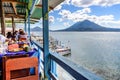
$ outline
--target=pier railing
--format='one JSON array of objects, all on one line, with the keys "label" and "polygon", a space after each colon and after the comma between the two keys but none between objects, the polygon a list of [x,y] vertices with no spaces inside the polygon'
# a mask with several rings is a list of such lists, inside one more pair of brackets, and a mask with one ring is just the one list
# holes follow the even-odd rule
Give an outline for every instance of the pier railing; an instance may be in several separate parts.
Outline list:
[{"label": "pier railing", "polygon": [[[50,78],[53,80],[58,80],[57,74],[58,75],[60,75],[56,73],[56,68],[57,70],[56,65],[57,64],[58,64],[66,71],[73,77],[76,79],[74,80],[104,80],[102,78],[90,72],[82,67],[81,67],[74,63],[62,56],[56,53],[50,52],[51,67],[51,68],[48,73],[49,73]],[[42,70],[44,65],[43,62],[44,64],[43,57],[44,59],[43,54],[43,49],[39,43],[35,41],[31,41],[32,45],[39,51],[40,56],[40,60],[38,61],[40,61],[41,71],[45,71],[43,70]],[[41,53],[42,50],[42,55]]]}]

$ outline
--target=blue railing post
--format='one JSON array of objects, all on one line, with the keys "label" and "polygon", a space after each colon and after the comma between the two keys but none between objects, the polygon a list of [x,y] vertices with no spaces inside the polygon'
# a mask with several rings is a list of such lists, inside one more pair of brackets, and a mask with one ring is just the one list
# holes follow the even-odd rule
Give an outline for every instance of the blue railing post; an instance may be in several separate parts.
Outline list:
[{"label": "blue railing post", "polygon": [[51,61],[51,70],[53,74],[57,77],[58,75],[57,76],[56,66],[56,62],[52,60]]},{"label": "blue railing post", "polygon": [[48,19],[48,0],[42,0],[42,10],[43,24],[43,46],[44,50],[43,48],[44,52],[43,50],[44,54],[44,78],[48,78],[48,80],[51,80],[49,73],[50,69],[51,69],[50,66],[50,60],[49,47],[49,32]]},{"label": "blue railing post", "polygon": [[[39,52],[38,56],[39,64],[40,62],[39,67],[41,64],[41,55],[40,57],[41,53],[41,51],[38,47],[38,52]],[[40,69],[42,68],[37,69],[40,71],[38,72],[42,71]]]},{"label": "blue railing post", "polygon": [[27,32],[27,24],[25,19],[24,25],[25,23],[24,27],[24,31]]},{"label": "blue railing post", "polygon": [[28,35],[30,39],[30,10],[28,10]]}]

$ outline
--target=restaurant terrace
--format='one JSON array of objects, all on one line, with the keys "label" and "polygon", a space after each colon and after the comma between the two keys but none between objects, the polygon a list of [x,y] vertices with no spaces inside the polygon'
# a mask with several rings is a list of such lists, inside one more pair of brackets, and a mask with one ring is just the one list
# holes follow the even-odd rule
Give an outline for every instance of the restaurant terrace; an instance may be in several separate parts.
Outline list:
[{"label": "restaurant terrace", "polygon": [[[49,15],[49,11],[52,10],[58,5],[64,1],[65,0],[0,0],[0,15],[1,31],[1,35],[7,36],[6,35],[6,28],[8,28],[4,25],[7,23],[12,23],[12,33],[14,33],[16,29],[15,23],[20,23],[24,24],[24,32],[27,33],[27,38],[21,38],[12,42],[9,43],[9,39],[7,40],[8,42],[0,42],[1,49],[0,58],[0,80],[59,80],[58,77],[56,65],[59,65],[66,71],[76,80],[101,80],[103,79],[99,77],[83,68],[83,67],[78,66],[74,63],[70,61],[64,57],[56,53],[50,51],[49,48],[49,20],[48,22]],[[43,23],[42,21],[43,29],[43,47],[37,42],[31,39],[30,23],[31,24],[38,22],[42,17]]]}]

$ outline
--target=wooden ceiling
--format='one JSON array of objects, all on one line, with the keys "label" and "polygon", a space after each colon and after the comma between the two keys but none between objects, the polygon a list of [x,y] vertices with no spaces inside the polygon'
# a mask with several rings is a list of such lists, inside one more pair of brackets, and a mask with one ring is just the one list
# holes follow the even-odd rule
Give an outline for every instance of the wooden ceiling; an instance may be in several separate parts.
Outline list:
[{"label": "wooden ceiling", "polygon": [[25,19],[26,15],[26,9],[28,5],[28,0],[1,0],[2,2],[2,4],[4,12],[5,17],[8,18],[14,17],[15,18],[20,18]]},{"label": "wooden ceiling", "polygon": [[[22,19],[23,21],[23,18],[25,22],[25,18],[26,20],[29,14],[28,15],[29,10],[31,13],[30,18],[33,19],[38,19],[33,21],[37,21],[40,20],[41,16],[42,18],[42,0],[0,0],[1,3],[2,1],[2,4],[3,10],[0,10],[1,11],[3,11],[4,17],[7,18],[14,18],[18,20],[18,21]],[[54,9],[57,5],[64,1],[65,0],[49,0],[49,5],[48,3],[49,9],[49,11]],[[1,13],[0,15],[1,17]]]}]

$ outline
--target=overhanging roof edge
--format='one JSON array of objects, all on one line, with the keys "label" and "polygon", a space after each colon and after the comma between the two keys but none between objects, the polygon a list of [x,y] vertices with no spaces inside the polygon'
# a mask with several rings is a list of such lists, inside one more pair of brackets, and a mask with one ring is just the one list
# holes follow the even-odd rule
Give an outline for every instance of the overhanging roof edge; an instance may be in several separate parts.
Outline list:
[{"label": "overhanging roof edge", "polygon": [[[38,16],[42,14],[38,13],[38,15],[36,15],[37,13],[36,13],[36,9],[38,9],[38,8],[41,9],[42,8],[42,3],[41,3],[41,0],[36,0],[36,2],[35,3],[37,3],[37,5],[36,4],[34,4],[34,6],[31,12],[31,16],[30,16],[32,18],[40,19],[42,16]],[[64,0],[55,0],[55,3],[52,3],[52,1],[49,2],[49,11],[55,8],[56,6],[63,2]],[[40,3],[38,4],[37,1]],[[37,12],[39,12],[38,10]],[[54,2],[54,0],[53,1]],[[40,1],[40,2],[39,2]]]}]

